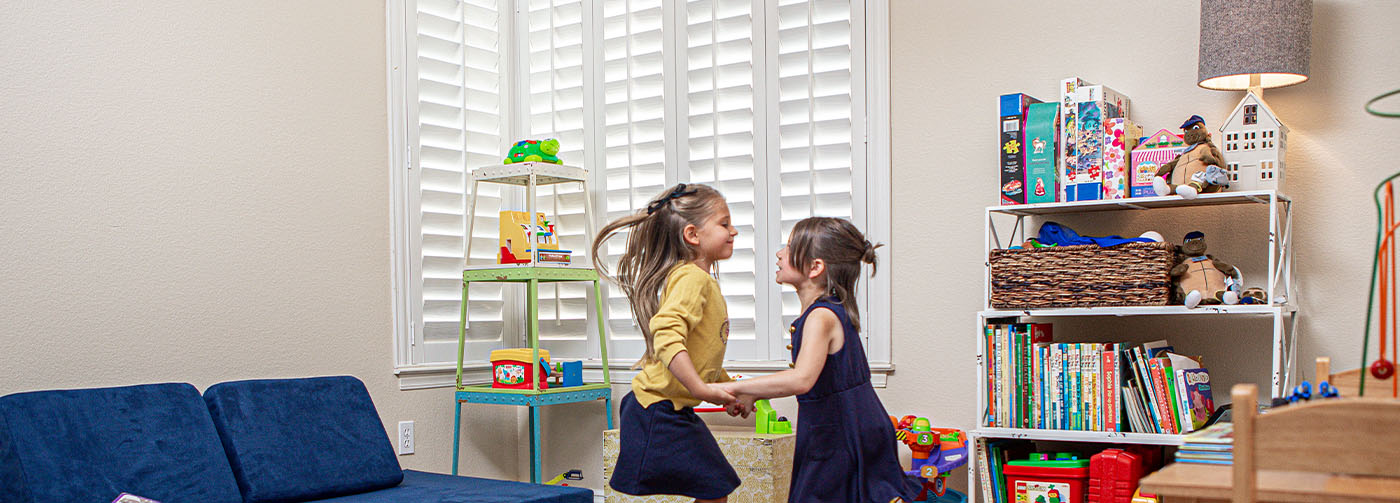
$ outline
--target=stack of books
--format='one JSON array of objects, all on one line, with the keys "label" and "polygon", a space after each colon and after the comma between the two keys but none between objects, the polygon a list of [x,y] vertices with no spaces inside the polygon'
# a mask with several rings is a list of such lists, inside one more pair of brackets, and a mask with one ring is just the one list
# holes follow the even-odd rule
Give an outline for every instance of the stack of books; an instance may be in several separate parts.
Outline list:
[{"label": "stack of books", "polygon": [[1232,423],[1218,423],[1186,436],[1184,442],[1175,455],[1176,461],[1186,463],[1232,465],[1233,431]]}]

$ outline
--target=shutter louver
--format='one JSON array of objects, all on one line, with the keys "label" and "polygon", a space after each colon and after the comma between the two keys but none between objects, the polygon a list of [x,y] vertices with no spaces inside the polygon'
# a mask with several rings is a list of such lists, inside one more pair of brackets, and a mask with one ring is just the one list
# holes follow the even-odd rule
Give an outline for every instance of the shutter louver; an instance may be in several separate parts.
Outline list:
[{"label": "shutter louver", "polygon": [[[422,251],[422,360],[432,362],[455,361],[460,313],[461,274],[464,261],[466,172],[470,167],[500,162],[504,106],[501,93],[502,61],[498,5],[491,0],[418,0],[416,18],[418,113]],[[486,359],[482,350],[499,343],[503,328],[503,300],[500,286],[484,285],[472,289],[468,354],[481,361]],[[483,186],[478,198],[478,216],[472,253],[473,262],[494,261],[494,245],[498,217],[493,208],[501,201],[499,188]]]},{"label": "shutter louver", "polygon": [[[785,240],[796,222],[809,216],[826,216],[852,219],[859,228],[866,229],[865,223],[856,220],[856,206],[865,204],[862,195],[853,196],[853,176],[865,176],[855,171],[864,159],[855,159],[852,147],[853,98],[851,2],[827,0],[803,1],[783,0],[778,7],[777,76],[778,82],[779,160],[778,165],[780,202],[777,210]],[[783,321],[788,324],[800,314],[800,302],[792,291],[784,291],[782,301]]]},{"label": "shutter louver", "polygon": [[[525,110],[528,114],[527,131],[531,139],[555,138],[559,140],[561,149],[558,155],[566,164],[590,168],[586,158],[584,56],[584,2],[580,0],[529,0],[527,13],[528,39],[527,43],[528,97]],[[568,282],[540,285],[539,304],[540,338],[557,358],[582,358],[597,354],[596,344],[588,345],[591,283]],[[573,251],[572,261],[587,263],[589,242],[585,232],[583,195],[576,183],[540,187],[535,207],[558,224],[561,248]],[[525,209],[524,199],[520,199],[519,209]],[[523,287],[514,289],[523,292]]]},{"label": "shutter louver", "polygon": [[733,224],[738,230],[732,257],[718,265],[720,287],[726,298],[730,321],[727,358],[731,360],[767,359],[765,347],[759,355],[757,325],[762,315],[759,302],[767,297],[767,278],[760,278],[758,272],[768,270],[760,265],[756,251],[764,230],[756,226],[758,195],[756,191],[754,120],[755,103],[753,2],[746,0],[691,0],[686,3],[685,53],[684,58],[687,117],[684,126],[687,138],[688,180],[708,184],[726,196]]},{"label": "shutter louver", "polygon": [[[665,82],[663,76],[663,9],[661,0],[607,0],[602,5],[602,110],[603,186],[606,201],[603,206],[603,221],[609,221],[629,215],[642,208],[667,185],[665,163]],[[640,331],[632,317],[630,305],[620,289],[612,286],[608,291],[609,334],[616,350],[611,356],[623,360],[640,358],[646,349]],[[625,249],[627,234],[623,232],[610,240],[606,246],[608,264],[615,264]]]}]

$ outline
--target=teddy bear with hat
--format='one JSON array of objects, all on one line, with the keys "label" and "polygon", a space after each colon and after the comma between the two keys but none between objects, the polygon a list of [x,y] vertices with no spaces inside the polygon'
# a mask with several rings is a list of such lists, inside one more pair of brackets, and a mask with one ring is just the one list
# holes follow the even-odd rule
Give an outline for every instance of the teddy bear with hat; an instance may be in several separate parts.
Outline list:
[{"label": "teddy bear with hat", "polygon": [[1198,194],[1218,192],[1228,187],[1229,177],[1222,165],[1223,157],[1220,151],[1212,142],[1204,121],[1199,115],[1192,115],[1181,127],[1184,132],[1184,139],[1189,148],[1173,160],[1159,167],[1153,182],[1154,191],[1159,197],[1174,193],[1188,199],[1195,198]]},{"label": "teddy bear with hat", "polygon": [[1185,235],[1181,250],[1184,256],[1179,264],[1171,269],[1170,274],[1176,284],[1176,296],[1188,308],[1193,308],[1199,305],[1233,305],[1240,302],[1240,278],[1235,267],[1206,253],[1205,234],[1199,231],[1193,231]]}]

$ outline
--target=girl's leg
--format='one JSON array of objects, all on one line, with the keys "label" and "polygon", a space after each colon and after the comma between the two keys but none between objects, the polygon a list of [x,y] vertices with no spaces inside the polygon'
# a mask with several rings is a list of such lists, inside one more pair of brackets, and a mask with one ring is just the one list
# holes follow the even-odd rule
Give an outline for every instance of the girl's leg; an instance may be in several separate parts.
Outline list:
[{"label": "girl's leg", "polygon": [[696,503],[727,503],[727,496],[725,496],[717,499],[695,499]]}]

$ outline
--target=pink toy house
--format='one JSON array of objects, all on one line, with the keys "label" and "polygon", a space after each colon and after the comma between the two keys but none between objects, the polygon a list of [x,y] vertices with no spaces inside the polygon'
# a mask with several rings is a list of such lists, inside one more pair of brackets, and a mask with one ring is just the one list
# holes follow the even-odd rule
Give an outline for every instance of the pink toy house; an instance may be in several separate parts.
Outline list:
[{"label": "pink toy house", "polygon": [[1131,197],[1150,197],[1156,195],[1153,189],[1153,181],[1160,166],[1174,159],[1187,149],[1184,138],[1166,129],[1162,129],[1145,139],[1136,149],[1132,150],[1130,157],[1131,167]]}]

